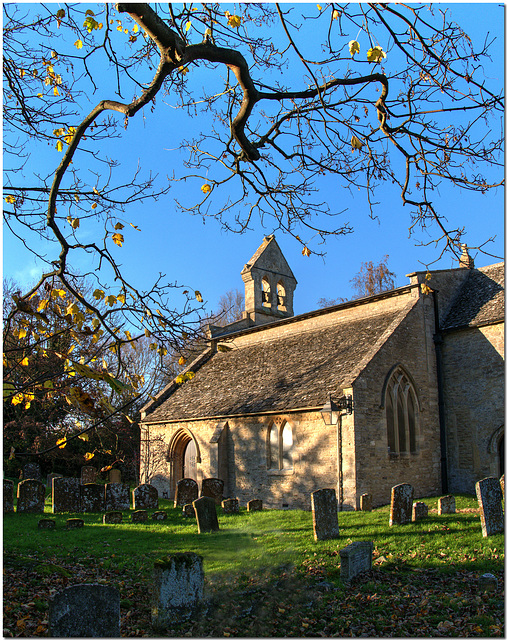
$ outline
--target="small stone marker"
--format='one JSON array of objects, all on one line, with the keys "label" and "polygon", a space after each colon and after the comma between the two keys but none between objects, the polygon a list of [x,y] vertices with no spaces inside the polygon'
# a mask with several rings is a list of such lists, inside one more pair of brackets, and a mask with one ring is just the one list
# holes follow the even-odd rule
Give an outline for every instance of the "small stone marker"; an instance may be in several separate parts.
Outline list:
[{"label": "small stone marker", "polygon": [[177,482],[174,503],[174,507],[179,507],[192,502],[198,498],[198,486],[196,482],[191,478],[183,478]]},{"label": "small stone marker", "polygon": [[83,512],[105,512],[105,489],[104,485],[100,484],[88,483],[90,484],[82,484],[80,488],[81,500],[81,508]]},{"label": "small stone marker", "polygon": [[371,570],[372,566],[372,559],[373,543],[370,541],[357,541],[348,545],[344,548],[340,550],[341,568],[340,573],[340,577],[343,582],[347,583],[360,573]]},{"label": "small stone marker", "polygon": [[131,513],[131,522],[134,523],[143,523],[147,521],[148,519],[148,512],[145,510],[136,510]]},{"label": "small stone marker", "polygon": [[216,504],[220,505],[223,499],[224,481],[220,479],[216,478],[207,478],[203,479],[201,489],[201,497],[210,497],[214,499]]},{"label": "small stone marker", "polygon": [[339,534],[336,494],[335,489],[326,488],[315,491],[311,495],[311,500],[313,519],[314,540],[324,540],[338,538]]},{"label": "small stone marker", "polygon": [[495,592],[498,587],[498,580],[493,574],[489,573],[484,573],[486,574],[481,575],[478,582],[478,587],[479,591],[484,591]]},{"label": "small stone marker", "polygon": [[53,478],[58,477],[63,477],[62,474],[54,473],[49,473],[51,474],[47,474],[46,485],[48,490],[52,491],[52,482]]},{"label": "small stone marker", "polygon": [[31,463],[27,463],[23,468],[23,479],[34,479],[40,481],[42,480],[40,464],[33,462]]},{"label": "small stone marker", "polygon": [[109,483],[105,485],[105,511],[121,511],[130,509],[130,504],[129,487],[127,484],[119,483]]},{"label": "small stone marker", "polygon": [[363,511],[367,511],[371,512],[372,510],[372,498],[371,494],[365,493],[360,496],[360,510]]},{"label": "small stone marker", "polygon": [[[158,629],[169,626],[191,614],[194,607],[199,604],[203,596],[204,575],[203,566],[203,558],[195,553],[189,552],[185,553],[178,553],[159,560],[154,563],[153,580],[152,613],[152,625]],[[199,500],[211,500],[214,509],[215,505],[214,499],[208,497],[204,497]]]},{"label": "small stone marker", "polygon": [[502,492],[502,496],[504,497],[505,496],[504,483],[504,475],[503,473],[499,480]]},{"label": "small stone marker", "polygon": [[109,586],[98,584],[82,584],[69,587],[55,596],[50,603],[49,614],[49,637],[120,637],[120,594],[118,589]]},{"label": "small stone marker", "polygon": [[483,537],[487,537],[504,531],[504,519],[501,501],[502,495],[501,487],[498,478],[492,477],[488,477],[476,483],[476,491],[479,503],[482,532]]},{"label": "small stone marker", "polygon": [[195,518],[195,510],[192,504],[185,504],[183,507],[182,512],[184,517],[191,518]]},{"label": "small stone marker", "polygon": [[141,484],[132,491],[133,501],[133,509],[158,509],[158,491],[152,484]]},{"label": "small stone marker", "polygon": [[254,500],[250,500],[247,504],[247,510],[248,512],[253,511],[262,511],[263,509],[263,501],[260,499],[252,499]]},{"label": "small stone marker", "polygon": [[452,494],[439,498],[438,503],[438,515],[447,514],[455,514],[456,512],[455,498]]},{"label": "small stone marker", "polygon": [[70,529],[83,528],[84,526],[84,520],[83,520],[79,518],[68,518],[66,522],[66,529]]},{"label": "small stone marker", "polygon": [[121,483],[121,471],[118,469],[111,469],[109,472],[109,482],[112,483]]},{"label": "small stone marker", "polygon": [[151,515],[152,520],[159,521],[163,521],[167,519],[167,513],[163,511],[156,511]]},{"label": "small stone marker", "polygon": [[235,514],[239,513],[239,499],[235,498],[228,498],[230,499],[223,500],[221,504],[223,510],[225,514]]},{"label": "small stone marker", "polygon": [[402,483],[391,488],[391,498],[390,513],[389,526],[397,524],[405,524],[411,521],[412,514],[413,498],[414,489],[409,483]]},{"label": "small stone marker", "polygon": [[57,513],[68,512],[73,513],[81,511],[81,499],[80,482],[78,478],[62,477],[55,477],[52,482],[52,512]]},{"label": "small stone marker", "polygon": [[3,514],[14,512],[14,483],[10,480],[3,478]]},{"label": "small stone marker", "polygon": [[93,466],[85,466],[81,468],[81,484],[86,484],[95,483],[98,473],[98,469]]},{"label": "small stone marker", "polygon": [[17,489],[17,512],[36,513],[43,513],[45,500],[46,490],[45,484],[37,480],[31,479],[27,479],[19,482]]},{"label": "small stone marker", "polygon": [[56,521],[51,519],[42,519],[38,521],[38,529],[42,529],[51,530],[56,528]]},{"label": "small stone marker", "polygon": [[215,531],[219,531],[219,525],[216,510],[215,502],[212,498],[206,497],[202,497],[192,502],[196,516],[198,529],[198,533],[203,533]]},{"label": "small stone marker", "polygon": [[412,522],[415,522],[419,520],[428,516],[428,506],[423,502],[413,502],[412,517]]},{"label": "small stone marker", "polygon": [[114,511],[110,512],[108,512],[103,515],[103,524],[121,524],[122,522],[122,512]]}]

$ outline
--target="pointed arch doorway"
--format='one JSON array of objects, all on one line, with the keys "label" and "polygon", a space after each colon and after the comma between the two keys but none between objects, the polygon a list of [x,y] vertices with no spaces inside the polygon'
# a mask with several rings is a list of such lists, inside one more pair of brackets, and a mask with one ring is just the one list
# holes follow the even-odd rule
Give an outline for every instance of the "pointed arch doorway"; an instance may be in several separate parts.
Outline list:
[{"label": "pointed arch doorway", "polygon": [[169,444],[168,459],[170,463],[171,493],[171,497],[175,497],[176,485],[178,481],[184,478],[191,478],[198,482],[198,465],[201,461],[199,447],[193,434],[186,428],[180,428],[173,436]]},{"label": "pointed arch doorway", "polygon": [[197,483],[197,471],[196,452],[196,448],[195,444],[193,440],[189,440],[185,447],[183,458],[183,462],[182,477],[194,479]]}]

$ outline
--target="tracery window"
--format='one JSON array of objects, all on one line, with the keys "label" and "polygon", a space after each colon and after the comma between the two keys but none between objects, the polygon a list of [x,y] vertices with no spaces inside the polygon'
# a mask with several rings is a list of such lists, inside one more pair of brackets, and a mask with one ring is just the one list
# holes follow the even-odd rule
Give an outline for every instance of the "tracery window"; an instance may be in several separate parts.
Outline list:
[{"label": "tracery window", "polygon": [[271,470],[280,471],[293,469],[293,433],[291,425],[286,422],[273,422],[269,428],[268,447],[268,456],[267,454],[268,468]]},{"label": "tracery window", "polygon": [[417,442],[418,404],[415,389],[407,374],[402,367],[397,367],[391,375],[385,390],[385,402],[387,429],[388,453],[393,454],[417,453]]}]

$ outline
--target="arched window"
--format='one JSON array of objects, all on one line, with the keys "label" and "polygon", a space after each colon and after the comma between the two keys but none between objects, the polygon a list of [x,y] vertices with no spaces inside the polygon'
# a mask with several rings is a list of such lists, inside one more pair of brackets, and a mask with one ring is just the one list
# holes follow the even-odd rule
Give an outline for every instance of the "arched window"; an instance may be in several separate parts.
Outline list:
[{"label": "arched window", "polygon": [[278,308],[282,310],[286,310],[286,295],[285,288],[282,281],[280,280],[277,284],[277,302]]},{"label": "arched window", "polygon": [[268,469],[276,471],[289,470],[293,470],[293,433],[291,425],[285,422],[281,423],[273,422],[269,428],[267,460],[268,464]]},{"label": "arched window", "polygon": [[262,287],[262,305],[265,306],[270,306],[271,294],[271,289],[268,277],[264,276],[262,279],[261,283]]},{"label": "arched window", "polygon": [[385,388],[385,402],[387,433],[388,450],[390,454],[411,453],[417,453],[417,437],[418,403],[414,387],[407,373],[400,367],[396,367],[389,379]]}]

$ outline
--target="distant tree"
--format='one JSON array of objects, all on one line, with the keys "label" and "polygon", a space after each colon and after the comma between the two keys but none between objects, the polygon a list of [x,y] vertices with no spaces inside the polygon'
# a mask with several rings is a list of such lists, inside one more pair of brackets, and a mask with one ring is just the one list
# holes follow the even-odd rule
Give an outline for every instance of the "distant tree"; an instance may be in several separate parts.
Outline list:
[{"label": "distant tree", "polygon": [[390,271],[387,265],[389,256],[385,255],[376,265],[371,261],[363,262],[359,272],[349,281],[356,292],[355,298],[373,295],[393,289],[395,285],[396,274]]},{"label": "distant tree", "polygon": [[213,318],[212,323],[218,326],[223,326],[241,320],[243,316],[245,298],[243,292],[237,289],[232,289],[223,294],[219,299],[218,306]]},{"label": "distant tree", "polygon": [[335,298],[334,299],[328,298],[323,297],[318,300],[317,305],[320,308],[325,308],[337,305],[342,303],[346,301],[346,299],[341,297]]}]

